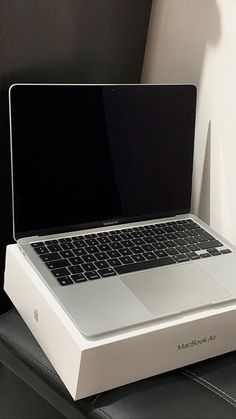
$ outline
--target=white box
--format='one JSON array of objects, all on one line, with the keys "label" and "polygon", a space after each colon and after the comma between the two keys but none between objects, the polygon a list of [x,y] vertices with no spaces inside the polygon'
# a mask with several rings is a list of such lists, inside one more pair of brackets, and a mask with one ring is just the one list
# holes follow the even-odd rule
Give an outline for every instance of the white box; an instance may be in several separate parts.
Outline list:
[{"label": "white box", "polygon": [[216,307],[181,315],[158,321],[153,324],[138,327],[91,340],[81,334],[71,318],[67,316],[60,305],[40,279],[37,273],[21,253],[19,247],[15,244],[7,246],[4,289],[24,320],[75,400],[110,389],[193,363],[236,349],[236,304],[228,303]]}]

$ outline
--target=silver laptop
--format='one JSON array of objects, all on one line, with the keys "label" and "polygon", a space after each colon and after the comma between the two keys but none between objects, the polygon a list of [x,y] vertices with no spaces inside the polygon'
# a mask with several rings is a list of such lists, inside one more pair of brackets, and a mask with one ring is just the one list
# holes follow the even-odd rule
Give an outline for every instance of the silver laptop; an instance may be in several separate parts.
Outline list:
[{"label": "silver laptop", "polygon": [[83,334],[90,338],[147,323],[160,321],[168,316],[178,316],[184,313],[218,304],[227,304],[236,297],[236,259],[233,247],[196,217],[190,214],[196,103],[196,88],[191,85],[66,85],[14,84],[9,92],[12,169],[14,236],[23,254],[38,273],[41,280],[49,289]]}]

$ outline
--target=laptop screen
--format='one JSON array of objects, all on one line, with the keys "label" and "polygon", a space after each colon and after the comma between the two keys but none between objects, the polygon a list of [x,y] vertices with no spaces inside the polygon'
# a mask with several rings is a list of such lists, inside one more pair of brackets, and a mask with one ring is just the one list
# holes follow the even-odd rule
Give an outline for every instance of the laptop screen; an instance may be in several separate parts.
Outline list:
[{"label": "laptop screen", "polygon": [[10,111],[13,175],[15,237],[62,232],[91,227],[163,217],[190,212],[196,97],[196,88],[191,85],[20,85],[10,87]]}]

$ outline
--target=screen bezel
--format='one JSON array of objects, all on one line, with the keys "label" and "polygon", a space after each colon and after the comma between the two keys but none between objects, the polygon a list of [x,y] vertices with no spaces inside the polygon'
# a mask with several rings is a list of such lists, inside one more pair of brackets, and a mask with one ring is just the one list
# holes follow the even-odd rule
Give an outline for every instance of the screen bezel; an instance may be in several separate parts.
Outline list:
[{"label": "screen bezel", "polygon": [[[22,238],[36,236],[46,236],[56,234],[60,234],[78,231],[117,225],[150,220],[176,216],[178,215],[190,213],[192,189],[190,191],[190,205],[177,211],[172,211],[135,216],[128,217],[112,218],[86,223],[70,225],[66,225],[64,226],[33,230],[21,232],[16,230],[15,215],[14,182],[13,152],[12,124],[11,107],[11,98],[12,90],[18,88],[18,86],[35,86],[39,87],[50,86],[68,86],[72,87],[89,86],[108,86],[112,87],[133,86],[147,86],[147,84],[67,84],[45,83],[15,83],[9,87],[9,111],[10,133],[10,143],[11,165],[11,174],[12,196],[12,207],[13,229],[13,236],[16,241]],[[197,89],[195,85],[186,83],[186,84],[181,83],[179,84],[148,84],[148,86],[187,86],[192,88],[193,92],[195,106],[194,127],[195,129],[196,113]],[[195,137],[195,130],[194,128],[193,139],[193,144]]]}]

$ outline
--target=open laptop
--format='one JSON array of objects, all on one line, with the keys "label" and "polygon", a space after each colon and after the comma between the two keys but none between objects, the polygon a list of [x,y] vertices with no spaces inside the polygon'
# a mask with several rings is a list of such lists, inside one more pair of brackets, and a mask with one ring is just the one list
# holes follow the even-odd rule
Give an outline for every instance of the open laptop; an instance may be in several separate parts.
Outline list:
[{"label": "open laptop", "polygon": [[14,84],[9,91],[12,169],[14,236],[22,252],[58,301],[83,334],[90,338],[121,329],[155,321],[212,305],[224,303],[236,298],[236,259],[233,247],[190,213],[196,102],[196,88],[191,85],[66,85]]}]

